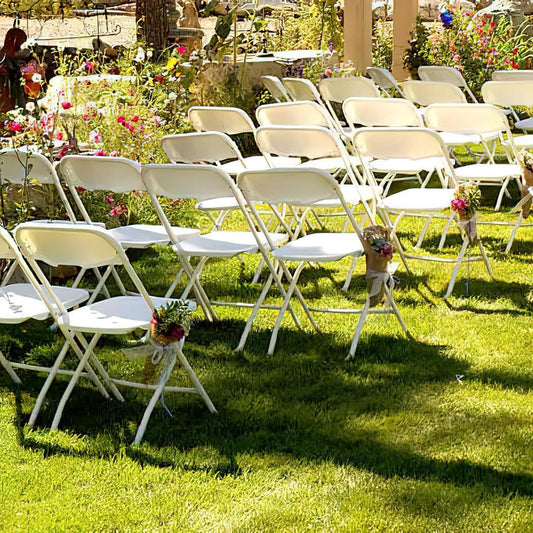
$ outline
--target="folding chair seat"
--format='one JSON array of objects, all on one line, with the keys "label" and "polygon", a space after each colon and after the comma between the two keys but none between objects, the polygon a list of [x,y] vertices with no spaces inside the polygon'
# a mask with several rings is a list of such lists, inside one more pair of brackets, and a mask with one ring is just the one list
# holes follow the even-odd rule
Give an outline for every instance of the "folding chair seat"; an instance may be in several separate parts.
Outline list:
[{"label": "folding chair seat", "polygon": [[421,81],[432,81],[449,83],[465,91],[473,103],[477,103],[477,100],[460,71],[453,67],[436,65],[429,66],[422,66],[418,67],[418,75]]},{"label": "folding chair seat", "polygon": [[[251,119],[242,109],[231,107],[197,106],[192,106],[188,112],[188,117],[197,132],[219,132],[224,133],[230,136],[242,134],[254,134],[256,129]],[[271,162],[266,161],[263,155],[245,156],[242,161],[234,161],[224,167],[228,173],[235,175],[244,170],[249,169],[261,169],[268,168],[272,165],[277,166],[297,166],[301,161],[296,158],[273,158]]]},{"label": "folding chair seat", "polygon": [[[296,169],[272,169],[265,171],[251,171],[241,173],[238,178],[238,186],[247,202],[258,226],[265,232],[264,224],[254,205],[261,202],[270,205],[287,204],[301,208],[308,208],[324,201],[340,205],[349,221],[353,233],[315,233],[300,237],[296,234],[293,240],[280,247],[270,246],[272,250],[270,254],[276,266],[271,266],[271,274],[264,286],[242,334],[237,350],[243,349],[253,323],[274,279],[280,280],[278,273],[286,278],[288,285],[271,337],[268,349],[269,355],[274,352],[283,317],[290,304],[293,295],[297,295],[304,310],[316,329],[316,325],[311,315],[315,312],[347,312],[341,309],[323,309],[309,308],[297,286],[302,270],[307,263],[322,263],[335,262],[346,257],[360,258],[363,254],[362,235],[338,184],[331,176],[322,170],[298,168]],[[348,357],[353,357],[366,316],[369,312],[394,313],[405,333],[408,333],[394,302],[391,291],[385,283],[385,290],[390,308],[379,310],[370,309],[368,297],[356,329]],[[287,262],[298,262],[297,268],[291,273]],[[265,248],[262,243],[258,242],[260,248]],[[348,312],[358,312],[356,309]]]},{"label": "folding chair seat", "polygon": [[[441,167],[437,170],[441,179],[441,188],[423,188],[406,189],[382,199],[378,204],[378,213],[386,224],[393,228],[392,237],[408,271],[407,258],[441,262],[454,264],[454,270],[445,296],[451,295],[459,268],[463,262],[483,261],[491,277],[492,273],[482,243],[479,242],[481,257],[469,257],[465,260],[465,254],[469,241],[465,235],[458,258],[452,259],[430,256],[409,255],[404,252],[396,231],[402,218],[407,215],[427,218],[415,248],[420,247],[430,223],[437,214],[450,209],[457,183],[457,179],[450,159],[439,135],[434,131],[424,128],[362,128],[354,134],[353,143],[363,163],[363,169],[369,182],[373,179],[373,171],[369,162],[375,159],[386,159],[409,158],[413,160],[431,158],[440,159]],[[449,225],[453,219],[453,211],[444,226],[439,249],[442,245]],[[398,215],[393,225],[390,218],[391,212]]]},{"label": "folding chair seat", "polygon": [[291,100],[283,84],[279,78],[275,76],[264,75],[260,78],[262,82],[265,87],[270,93],[276,102],[285,102]]},{"label": "folding chair seat", "polygon": [[[23,283],[17,283],[7,284],[4,279],[0,291],[0,324],[19,324],[30,319],[42,321],[48,319],[51,315],[46,297],[43,293],[44,289],[39,285],[12,237],[4,228],[0,227],[0,258],[12,261],[15,266],[19,268],[27,281]],[[70,309],[85,302],[89,297],[89,293],[83,289],[66,287],[52,286],[51,290],[66,309]],[[51,372],[51,368],[31,364],[9,361],[0,350],[0,363],[15,383],[19,384],[22,382],[15,372],[14,368],[18,368],[42,372]]]},{"label": "folding chair seat", "polygon": [[[347,98],[343,104],[343,111],[349,125],[354,133],[359,126],[370,127],[423,127],[422,119],[413,103],[407,100],[399,98]],[[369,164],[374,172],[386,174],[380,182],[386,196],[397,174],[407,174],[407,178],[398,179],[411,179],[415,177],[422,186],[423,181],[420,174],[427,171],[426,182],[430,179],[434,171],[440,164],[440,160],[414,160],[407,158],[393,160],[371,160]]]},{"label": "folding chair seat", "polygon": [[[247,217],[246,211],[234,182],[228,174],[218,167],[205,165],[150,164],[143,167],[142,176],[155,208],[162,223],[168,230],[173,246],[182,268],[188,278],[188,282],[180,298],[186,298],[191,290],[195,292],[198,302],[209,320],[214,320],[216,316],[211,302],[200,281],[200,274],[208,258],[229,258],[244,254],[254,254],[258,252],[257,240],[253,231],[215,231],[188,239],[180,242],[172,237],[170,225],[158,201],[158,197],[165,197],[170,199],[193,198],[199,201],[204,201],[233,194],[239,204],[243,217]],[[278,245],[287,240],[288,235],[279,233],[272,233],[268,238],[263,235],[262,239],[266,246],[269,241]],[[172,295],[182,274],[181,269],[167,292],[166,296]],[[194,257],[199,258],[198,264],[194,268],[189,261]],[[217,305],[240,305],[233,303],[217,302]]]},{"label": "folding chair seat", "polygon": [[490,185],[498,185],[500,189],[495,206],[495,210],[499,209],[510,180],[515,179],[517,182],[522,173],[522,169],[518,162],[518,156],[505,114],[500,110],[489,104],[433,104],[426,109],[426,122],[429,127],[439,132],[448,132],[454,134],[476,136],[480,143],[483,135],[497,132],[501,139],[506,135],[509,148],[507,152],[508,163],[497,164],[489,152],[489,162],[462,166],[454,170],[459,179],[473,181],[479,184]]},{"label": "folding chair seat", "polygon": [[348,77],[326,78],[321,80],[318,85],[318,89],[327,108],[335,121],[336,126],[339,132],[350,135],[352,130],[346,126],[346,122],[344,116],[340,119],[333,105],[341,106],[346,99],[352,97],[380,97],[379,90],[372,80],[359,76],[357,77]]},{"label": "folding chair seat", "polygon": [[[124,335],[136,329],[148,329],[154,309],[171,301],[166,298],[150,297],[129,261],[120,243],[107,230],[91,225],[80,224],[76,225],[23,223],[15,229],[15,238],[42,285],[52,309],[56,309],[55,318],[59,328],[65,336],[68,346],[79,356],[80,361],[58,405],[52,424],[52,429],[57,429],[65,406],[82,373],[90,360],[97,361],[94,351],[96,345],[103,335]],[[69,312],[56,295],[39,265],[39,261],[50,265],[65,264],[95,268],[111,264],[122,265],[141,296],[119,296],[100,301]],[[110,377],[102,365],[98,363],[98,370],[104,382],[120,402],[124,400],[116,385],[152,390],[154,392],[141,421],[134,442],[140,442],[153,409],[164,391],[196,393],[200,395],[211,412],[215,412],[215,408],[183,354],[184,337],[170,349],[163,350],[164,368],[156,385],[149,385]],[[185,368],[194,386],[190,388],[165,386],[176,361],[176,356]],[[40,393],[30,419],[29,425],[34,424],[51,381],[47,379]],[[89,341],[85,335],[91,336]],[[56,361],[56,366],[62,362]]]},{"label": "folding chair seat", "polygon": [[394,90],[400,97],[405,98],[403,91],[398,83],[390,71],[384,68],[376,67],[367,67],[365,70],[365,74],[370,77],[378,88],[382,91],[385,96],[390,97],[394,96]]}]

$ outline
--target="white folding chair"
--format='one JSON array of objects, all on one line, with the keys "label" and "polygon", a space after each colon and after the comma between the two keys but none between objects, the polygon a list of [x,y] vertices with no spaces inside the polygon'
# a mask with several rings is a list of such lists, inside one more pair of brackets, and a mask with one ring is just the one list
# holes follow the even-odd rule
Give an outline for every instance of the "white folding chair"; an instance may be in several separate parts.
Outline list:
[{"label": "white folding chair", "polygon": [[[242,109],[231,107],[197,106],[192,106],[188,112],[188,117],[197,132],[220,132],[228,135],[249,134],[254,134],[256,129],[251,119]],[[270,166],[297,166],[301,161],[297,158],[273,158],[270,162],[265,160],[264,156],[260,155],[244,157],[242,162],[234,163],[235,167],[225,167],[228,172],[236,174],[245,169],[259,169],[270,168]]]},{"label": "white folding chair", "polygon": [[[343,104],[343,109],[347,122],[354,133],[359,126],[372,127],[423,127],[422,119],[413,103],[407,100],[399,98],[347,98]],[[380,183],[384,190],[384,196],[387,194],[394,180],[409,180],[416,178],[422,186],[421,172],[426,172],[425,183],[429,182],[433,173],[441,162],[437,160],[415,160],[403,158],[399,160],[373,160],[369,163],[373,171],[380,174],[385,174]],[[405,177],[397,178],[398,174],[405,175]]]},{"label": "white folding chair", "polygon": [[427,106],[433,103],[466,103],[467,101],[463,92],[456,86],[446,82],[411,80],[407,80],[402,84],[405,98],[420,106]]},{"label": "white folding chair", "polygon": [[477,103],[477,100],[460,71],[453,67],[437,65],[432,65],[430,66],[422,66],[418,67],[418,75],[420,80],[427,81],[443,82],[452,84],[459,88],[464,90],[470,98],[472,102]]},{"label": "white folding chair", "polygon": [[275,76],[265,75],[260,78],[262,82],[265,87],[270,93],[276,102],[283,102],[290,101],[290,98],[283,84],[279,78]]},{"label": "white folding chair", "polygon": [[[170,199],[191,198],[201,201],[232,195],[237,199],[245,217],[245,211],[240,203],[235,184],[229,175],[218,167],[207,165],[150,164],[143,167],[142,176],[157,213],[163,225],[168,229],[174,250],[187,277],[188,282],[180,298],[186,298],[192,289],[195,293],[198,301],[209,321],[217,317],[211,305],[242,305],[237,303],[223,302],[211,302],[200,281],[200,275],[205,264],[209,258],[229,258],[244,254],[253,254],[259,252],[256,237],[252,231],[214,231],[182,241],[173,238],[169,223],[158,201],[158,197],[165,197]],[[178,284],[182,274],[181,269],[165,295],[172,295]],[[287,234],[274,233],[269,238],[279,244],[287,240]],[[194,268],[189,261],[192,257],[200,258],[198,263]],[[265,246],[268,241],[263,237]]]},{"label": "white folding chair", "polygon": [[370,77],[383,93],[385,96],[390,97],[394,96],[394,90],[400,97],[405,98],[405,96],[402,89],[390,71],[384,68],[376,67],[367,67],[365,70],[365,74]]},{"label": "white folding chair", "polygon": [[459,179],[471,181],[485,185],[498,185],[500,189],[494,209],[498,211],[510,180],[515,179],[517,182],[523,172],[518,162],[518,156],[509,127],[508,121],[503,111],[490,104],[433,104],[426,109],[426,124],[435,131],[455,134],[475,136],[478,143],[483,142],[483,135],[497,133],[501,139],[505,136],[508,142],[507,163],[496,163],[491,153],[489,151],[489,161],[485,163],[477,163],[456,168],[455,173]]},{"label": "white folding chair", "polygon": [[492,76],[492,81],[533,81],[533,70],[523,69],[515,69],[511,70],[501,70],[493,71]]},{"label": "white folding chair", "polygon": [[[481,90],[484,102],[490,104],[503,108],[511,113],[515,121],[514,127],[518,129],[522,129],[524,133],[533,129],[533,116],[520,120],[513,108],[517,106],[529,108],[533,106],[533,79],[529,80],[517,80],[515,81],[492,81],[484,83]],[[533,134],[527,134],[513,137],[514,144],[518,149],[523,148],[529,148],[533,147]],[[506,140],[502,144],[507,145]]]},{"label": "white folding chair", "polygon": [[[56,309],[56,322],[67,340],[68,346],[80,357],[80,361],[58,405],[51,427],[57,429],[67,402],[89,360],[97,361],[94,350],[102,335],[124,335],[136,329],[148,329],[154,309],[171,301],[167,298],[156,298],[149,295],[130,263],[120,243],[103,228],[82,224],[77,225],[24,223],[15,228],[15,239]],[[39,265],[39,261],[52,265],[63,264],[98,268],[109,264],[122,265],[141,296],[120,296],[107,299],[70,311],[60,302]],[[154,407],[164,391],[195,393],[200,395],[211,412],[216,412],[212,403],[183,354],[183,338],[170,349],[163,350],[164,364],[158,384],[152,385],[111,378],[100,363],[98,369],[104,382],[121,402],[125,400],[115,386],[119,385],[154,391],[137,431],[134,443],[140,443]],[[185,368],[194,386],[190,388],[165,386],[176,362],[176,356]],[[50,382],[46,381],[36,402],[29,424],[34,424]],[[88,341],[86,335],[92,336]]]},{"label": "white folding chair", "polygon": [[324,105],[324,103],[315,85],[310,80],[303,78],[298,78],[284,77],[282,80],[283,85],[290,97],[294,101],[301,101],[301,100],[318,102],[319,104]]},{"label": "white folding chair", "polygon": [[346,99],[352,97],[380,97],[379,90],[372,80],[360,76],[358,77],[344,77],[326,78],[320,81],[318,87],[319,91],[326,106],[334,120],[338,131],[348,135],[352,132],[350,128],[344,128],[333,105],[341,106]]},{"label": "white folding chair", "polygon": [[[254,207],[255,203],[265,203],[270,205],[287,204],[301,208],[307,208],[321,202],[333,202],[341,206],[350,223],[353,233],[315,233],[297,238],[280,247],[270,244],[272,258],[281,268],[289,284],[270,339],[268,355],[274,352],[283,317],[289,306],[292,297],[296,292],[305,311],[310,318],[312,312],[336,312],[361,313],[350,349],[348,358],[353,358],[364,322],[368,313],[393,313],[406,333],[408,332],[399,313],[387,284],[387,275],[383,281],[389,308],[383,309],[371,309],[368,297],[363,309],[320,309],[308,307],[298,289],[298,281],[306,263],[334,262],[346,257],[359,257],[363,256],[362,235],[338,184],[329,174],[320,169],[297,169],[272,169],[265,171],[253,171],[241,173],[238,178],[238,185],[251,210],[259,227],[266,230],[259,214]],[[270,287],[273,277],[269,276],[246,325],[237,349],[243,349],[253,323]],[[287,263],[292,261],[299,262],[297,267],[291,274]]]},{"label": "white folding chair", "polygon": [[[373,179],[373,171],[369,162],[375,159],[388,159],[392,160],[407,158],[415,160],[419,159],[434,158],[441,161],[441,167],[437,170],[441,179],[441,188],[420,188],[406,189],[382,199],[378,205],[378,212],[386,224],[392,227],[392,238],[408,271],[407,258],[455,264],[445,296],[451,295],[460,266],[464,262],[483,261],[492,279],[492,273],[482,243],[479,242],[481,257],[464,256],[469,245],[468,236],[464,236],[462,248],[457,258],[453,259],[431,256],[422,256],[405,253],[396,231],[401,220],[406,215],[427,218],[424,227],[415,248],[420,247],[431,220],[439,213],[450,209],[457,180],[452,164],[440,136],[434,131],[424,128],[362,128],[355,132],[353,140],[356,149],[363,162],[363,169],[369,181]],[[453,217],[452,212],[443,230],[440,247],[445,237],[445,233]],[[398,215],[393,225],[390,219],[391,212]]]},{"label": "white folding chair", "polygon": [[[13,238],[4,228],[0,227],[0,258],[10,260],[21,271],[27,282],[9,284],[3,283],[0,289],[0,324],[19,324],[30,319],[39,320],[47,320],[51,315],[45,291],[38,283],[33,273],[27,264]],[[66,370],[53,371],[53,367],[45,367],[32,364],[10,361],[0,350],[0,363],[15,383],[20,384],[21,380],[15,372],[15,368],[49,373],[53,373],[52,378],[58,373],[66,374],[73,373]],[[66,287],[52,286],[51,289],[65,308],[70,309],[83,303],[88,299],[89,293],[83,289]],[[63,351],[68,349],[64,346],[57,358],[64,358]],[[101,387],[100,381],[96,380],[97,385]],[[91,380],[96,376],[91,372]],[[101,390],[107,394],[102,386]]]}]

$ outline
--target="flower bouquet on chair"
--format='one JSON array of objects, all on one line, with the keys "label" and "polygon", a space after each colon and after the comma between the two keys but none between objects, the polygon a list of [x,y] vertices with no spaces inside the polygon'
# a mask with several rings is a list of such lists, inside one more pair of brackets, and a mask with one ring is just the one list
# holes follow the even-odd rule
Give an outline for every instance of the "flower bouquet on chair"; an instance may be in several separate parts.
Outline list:
[{"label": "flower bouquet on chair", "polygon": [[390,282],[391,278],[389,267],[393,254],[393,247],[390,241],[390,228],[377,225],[373,225],[366,228],[363,232],[363,246],[365,251],[367,288],[369,293],[369,303],[372,308],[383,301],[385,294],[385,284]]},{"label": "flower bouquet on chair", "polygon": [[192,319],[192,312],[187,302],[176,300],[154,310],[150,324],[150,332],[151,338],[154,343],[162,346],[166,346],[171,343],[177,342],[188,335]]},{"label": "flower bouquet on chair", "polygon": [[175,300],[154,310],[150,324],[149,339],[157,348],[151,357],[147,357],[144,365],[142,383],[148,383],[154,375],[156,366],[158,365],[163,357],[165,349],[188,335],[192,321],[192,311],[188,303],[180,300]]},{"label": "flower bouquet on chair", "polygon": [[533,186],[533,154],[526,152],[521,152],[522,174],[522,179],[520,183],[520,190],[522,199],[527,198],[522,205],[522,215],[524,218],[528,218],[531,210],[532,199],[529,193],[528,189]]},{"label": "flower bouquet on chair", "polygon": [[452,210],[456,212],[459,219],[458,224],[465,233],[468,238],[469,245],[474,244],[478,239],[476,216],[476,212],[480,204],[481,194],[478,186],[474,183],[466,183],[458,186],[454,192],[455,197],[451,203]]}]

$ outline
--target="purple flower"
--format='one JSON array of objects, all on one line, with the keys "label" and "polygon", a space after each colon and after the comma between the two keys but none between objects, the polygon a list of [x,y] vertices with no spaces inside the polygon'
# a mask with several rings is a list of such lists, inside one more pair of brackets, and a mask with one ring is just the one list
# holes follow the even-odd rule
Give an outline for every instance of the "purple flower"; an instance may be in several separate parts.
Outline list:
[{"label": "purple flower", "polygon": [[302,64],[299,64],[297,68],[297,77],[299,78],[303,78],[303,72],[304,68]]},{"label": "purple flower", "polygon": [[328,47],[330,53],[332,53],[334,50],[334,45],[333,41],[330,41]]}]

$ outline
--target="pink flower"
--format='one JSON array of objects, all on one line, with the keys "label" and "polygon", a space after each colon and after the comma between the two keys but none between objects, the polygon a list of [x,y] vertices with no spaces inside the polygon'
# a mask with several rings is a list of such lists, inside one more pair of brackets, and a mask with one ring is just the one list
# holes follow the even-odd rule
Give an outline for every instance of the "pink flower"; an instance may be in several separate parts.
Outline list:
[{"label": "pink flower", "polygon": [[154,115],[151,119],[155,126],[160,126],[162,122],[162,120],[158,115]]},{"label": "pink flower", "polygon": [[20,123],[15,122],[11,121],[9,124],[10,126],[10,130],[14,132],[20,132],[22,129],[22,127]]},{"label": "pink flower", "polygon": [[66,110],[71,108],[72,106],[72,104],[71,103],[67,101],[62,101],[61,104],[62,108]]},{"label": "pink flower", "polygon": [[122,124],[125,122],[125,117],[121,115],[117,117],[117,123]]},{"label": "pink flower", "polygon": [[85,63],[85,67],[88,72],[92,72],[95,70],[96,66],[96,64],[90,61],[88,61]]},{"label": "pink flower", "polygon": [[131,120],[131,121],[136,123],[137,122],[139,121],[139,117],[140,116],[136,115],[132,117]]},{"label": "pink flower", "polygon": [[84,114],[82,117],[83,121],[86,121],[90,119],[88,118],[90,118],[88,114]]},{"label": "pink flower", "polygon": [[382,246],[380,252],[380,254],[386,258],[386,259],[391,260],[393,256],[393,248],[391,244],[387,242],[385,242]]},{"label": "pink flower", "polygon": [[177,53],[181,55],[185,53],[187,49],[183,46],[181,45],[177,47]]},{"label": "pink flower", "polygon": [[62,159],[63,156],[68,152],[69,148],[67,144],[66,144],[62,146],[62,147],[58,154],[57,153],[56,159]]},{"label": "pink flower", "polygon": [[63,140],[63,133],[61,132],[57,132],[55,133],[53,138],[60,141]]},{"label": "pink flower", "polygon": [[460,198],[456,198],[452,200],[451,205],[452,210],[457,211],[464,211],[468,208],[468,204],[465,199]]},{"label": "pink flower", "polygon": [[96,156],[107,156],[107,154],[104,149],[99,149],[93,154]]},{"label": "pink flower", "polygon": [[112,157],[118,157],[119,155],[117,151],[115,150],[111,152],[110,152],[109,156]]},{"label": "pink flower", "polygon": [[99,131],[95,129],[96,130],[92,130],[89,134],[89,141],[92,143],[98,144],[102,142],[102,136]]},{"label": "pink flower", "polygon": [[128,211],[127,207],[123,204],[118,204],[110,210],[109,215],[113,217],[118,217],[122,214],[127,215]]},{"label": "pink flower", "polygon": [[111,206],[113,206],[115,202],[115,201],[112,195],[106,195],[105,198],[106,202]]}]

